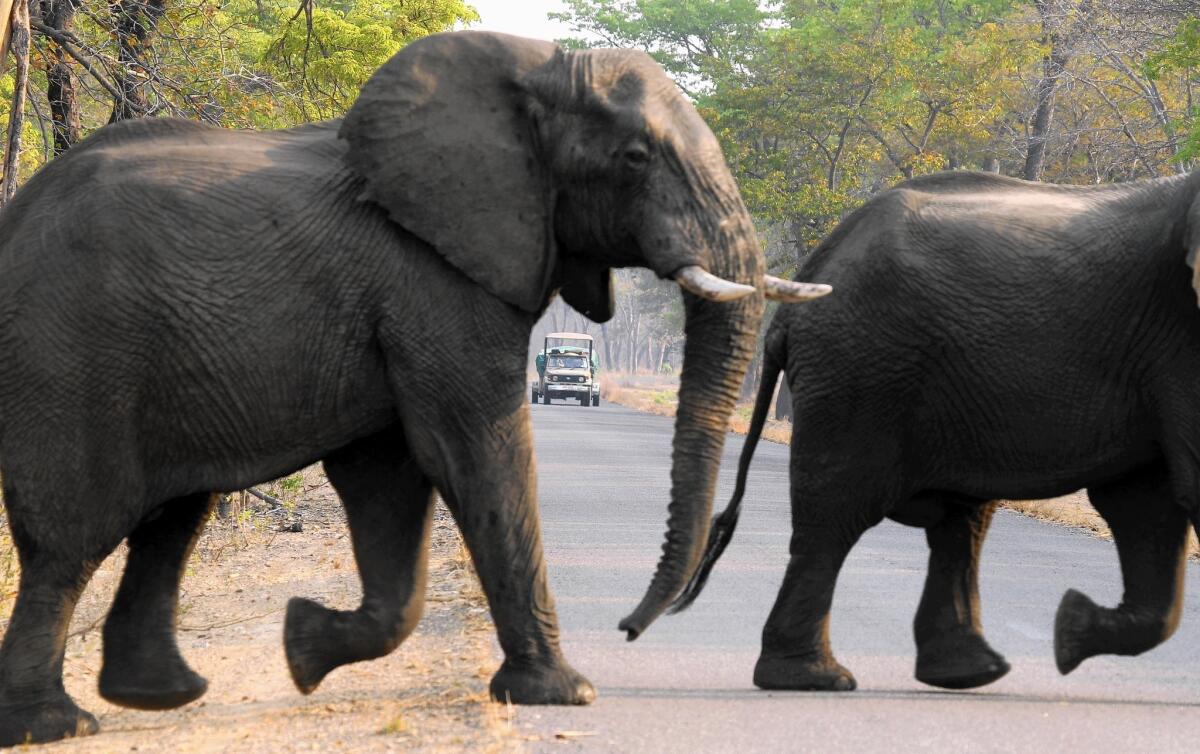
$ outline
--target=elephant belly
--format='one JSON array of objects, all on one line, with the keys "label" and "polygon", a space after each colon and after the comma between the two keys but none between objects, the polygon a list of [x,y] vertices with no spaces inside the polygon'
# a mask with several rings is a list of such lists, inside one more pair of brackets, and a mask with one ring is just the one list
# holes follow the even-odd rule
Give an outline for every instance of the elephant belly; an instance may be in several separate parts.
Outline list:
[{"label": "elephant belly", "polygon": [[[976,374],[969,384],[949,384],[947,380],[887,379],[866,383],[863,370],[838,369],[839,381],[815,366],[805,375],[793,397],[796,430],[793,440],[793,464],[806,481],[828,489],[878,487],[881,495],[898,501],[910,496],[947,493],[979,500],[1051,498],[1122,476],[1161,457],[1161,428],[1151,414],[1129,405],[1111,406],[1105,399],[1117,391],[1083,390],[1073,383],[1022,385],[1018,379],[1001,380]],[[939,516],[940,506],[915,504],[895,514],[916,524]]]},{"label": "elephant belly", "polygon": [[381,358],[376,365],[354,357],[354,369],[341,370],[316,366],[269,369],[266,364],[252,365],[212,384],[212,394],[197,398],[194,391],[186,389],[167,405],[148,406],[140,421],[142,436],[176,438],[148,451],[146,463],[163,485],[177,485],[182,478],[201,488],[221,490],[236,489],[288,474],[359,438],[380,431],[397,420],[392,397],[383,373]]},{"label": "elephant belly", "polygon": [[260,323],[252,337],[233,329],[188,333],[187,337],[148,339],[139,328],[78,328],[57,334],[19,324],[6,332],[9,347],[0,377],[0,452],[6,472],[40,474],[43,468],[71,469],[85,487],[91,475],[103,477],[124,495],[160,500],[198,491],[236,489],[285,475],[356,439],[378,431],[397,420],[380,350],[370,346],[371,335],[364,326],[360,332],[341,332],[335,339],[314,330]]}]

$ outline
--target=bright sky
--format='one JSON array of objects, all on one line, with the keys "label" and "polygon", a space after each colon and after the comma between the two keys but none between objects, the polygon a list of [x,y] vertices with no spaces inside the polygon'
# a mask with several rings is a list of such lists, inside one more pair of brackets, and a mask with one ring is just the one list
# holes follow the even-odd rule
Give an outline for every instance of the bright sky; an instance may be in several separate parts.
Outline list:
[{"label": "bright sky", "polygon": [[509,33],[528,37],[552,40],[576,35],[564,24],[547,20],[547,13],[565,10],[560,0],[467,0],[479,13],[481,22],[468,28]]}]

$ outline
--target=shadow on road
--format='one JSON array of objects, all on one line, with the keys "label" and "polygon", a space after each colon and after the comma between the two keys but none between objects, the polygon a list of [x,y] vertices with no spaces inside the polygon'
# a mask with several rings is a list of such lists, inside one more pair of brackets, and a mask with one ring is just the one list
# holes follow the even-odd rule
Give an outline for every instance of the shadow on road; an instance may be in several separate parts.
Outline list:
[{"label": "shadow on road", "polygon": [[923,691],[895,690],[856,691],[852,693],[803,691],[763,691],[752,689],[660,689],[606,687],[601,690],[604,699],[764,699],[782,697],[791,697],[797,700],[836,700],[847,705],[884,700],[1027,704],[1032,703],[1051,704],[1128,706],[1154,708],[1200,708],[1200,702],[1189,702],[1111,697],[1082,696],[1073,694],[1051,695],[935,690]]}]

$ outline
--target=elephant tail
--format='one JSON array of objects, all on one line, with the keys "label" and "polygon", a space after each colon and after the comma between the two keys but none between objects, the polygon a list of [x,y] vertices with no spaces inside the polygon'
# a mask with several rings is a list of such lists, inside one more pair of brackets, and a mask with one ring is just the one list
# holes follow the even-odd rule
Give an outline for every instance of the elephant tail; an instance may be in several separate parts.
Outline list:
[{"label": "elephant tail", "polygon": [[749,467],[774,397],[775,386],[782,368],[781,361],[771,353],[772,349],[768,347],[764,351],[763,373],[750,424],[739,461],[734,492],[730,501],[724,511],[714,517],[705,549],[698,566],[689,582],[667,610],[667,614],[676,614],[688,608],[695,600],[703,589],[711,571],[729,543],[737,525]]}]

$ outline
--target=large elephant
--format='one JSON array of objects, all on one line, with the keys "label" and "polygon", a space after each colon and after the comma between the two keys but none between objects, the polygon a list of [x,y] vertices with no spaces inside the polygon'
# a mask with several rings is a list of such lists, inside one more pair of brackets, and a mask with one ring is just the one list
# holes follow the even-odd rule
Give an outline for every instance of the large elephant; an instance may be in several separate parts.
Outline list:
[{"label": "large elephant", "polygon": [[[565,52],[550,43],[464,31],[412,43],[376,73],[344,120],[275,132],[236,132],[172,120],[142,120],[109,126],[39,172],[0,215],[0,463],[9,518],[22,569],[19,593],[0,653],[0,746],[94,732],[97,722],[66,695],[61,678],[65,634],[76,600],[96,565],[128,536],[129,559],[104,628],[100,694],[118,705],[164,709],[196,699],[206,688],[179,653],[174,636],[178,581],[216,491],[242,488],[321,460],[345,506],[365,595],[357,611],[332,611],[305,599],[289,603],[283,638],[293,679],[307,693],[338,665],[388,654],[411,632],[421,613],[433,488],[439,489],[456,517],[481,579],[505,655],[490,692],[515,703],[580,704],[593,699],[593,687],[563,659],[542,556],[524,376],[530,328],[556,292],[595,320],[611,316],[611,267],[643,265],[684,288],[687,342],[675,439],[667,543],[647,595],[620,627],[636,637],[686,584],[703,548],[724,431],[760,325],[763,292],[802,301],[829,289],[764,278],[761,249],[716,140],[670,79],[644,54],[622,51]],[[456,381],[456,367],[467,349],[489,378]]]},{"label": "large elephant", "polygon": [[1055,656],[1064,675],[1093,654],[1140,654],[1167,639],[1179,621],[1188,523],[1200,510],[1200,316],[1190,270],[1200,246],[1200,174],[1103,187],[1059,187],[967,171],[920,177],[881,194],[845,220],[801,267],[800,275],[835,285],[839,294],[803,310],[783,305],[768,328],[763,378],[731,505],[715,522],[701,568],[672,609],[681,609],[694,600],[736,525],[747,469],[782,368],[795,410],[790,462],[793,531],[786,575],[766,625],[753,681],[762,688],[849,690],[856,680],[832,655],[828,635],[830,607],[839,568],[861,534],[886,516],[927,530],[930,568],[914,624],[918,680],[951,689],[981,686],[1007,673],[1008,665],[982,638],[977,588],[978,555],[997,499],[1049,498],[1083,487],[1114,533],[1124,579],[1124,597],[1116,609],[1101,608],[1074,589],[1065,593],[1055,619]]}]

